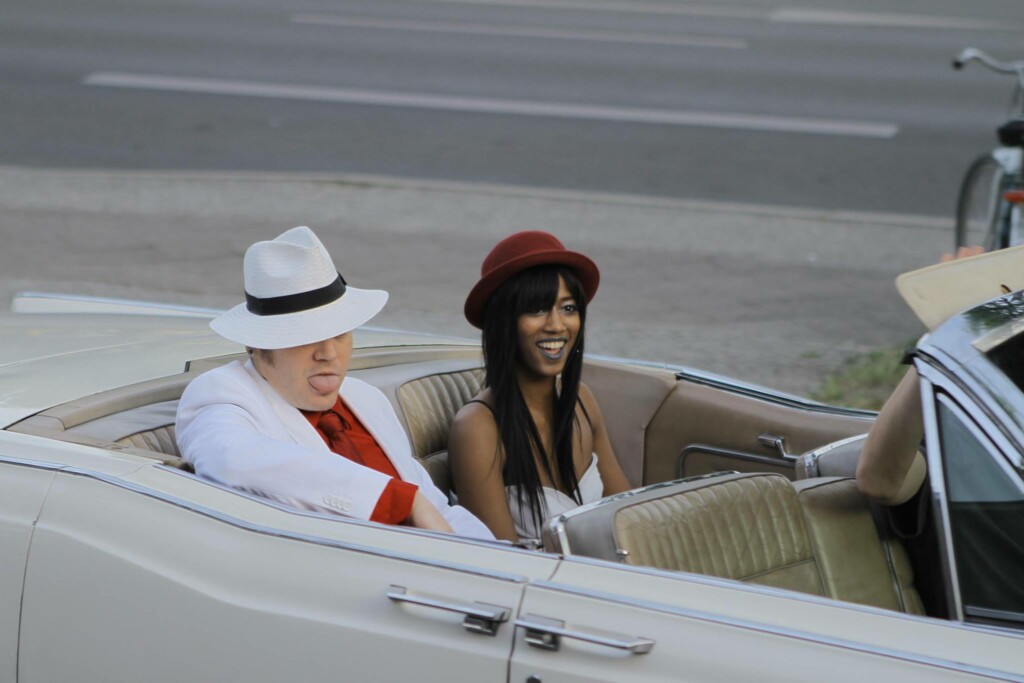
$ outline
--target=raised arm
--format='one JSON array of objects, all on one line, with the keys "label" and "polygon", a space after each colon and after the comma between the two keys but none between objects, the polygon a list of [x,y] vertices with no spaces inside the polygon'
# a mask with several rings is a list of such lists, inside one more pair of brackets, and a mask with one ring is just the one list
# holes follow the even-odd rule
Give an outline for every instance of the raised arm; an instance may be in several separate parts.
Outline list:
[{"label": "raised arm", "polygon": [[861,492],[886,504],[897,504],[906,500],[920,487],[924,477],[924,469],[920,463],[915,467],[917,451],[923,436],[923,423],[918,373],[911,367],[882,408],[866,439],[856,471],[856,481]]},{"label": "raised arm", "polygon": [[458,412],[452,425],[449,436],[449,463],[460,505],[476,515],[494,534],[496,538],[515,542],[519,541],[508,504],[502,474],[503,462],[497,425],[490,411],[484,406],[477,403],[469,403]]},{"label": "raised arm", "polygon": [[[920,488],[926,474],[923,458],[918,456],[918,447],[923,437],[923,421],[919,388],[920,379],[915,369],[911,368],[886,402],[869,432],[856,470],[856,480],[861,492],[887,505],[898,504],[907,500]],[[940,260],[946,262],[978,255],[984,252],[984,247],[973,245],[959,248],[957,252],[944,254]]]}]

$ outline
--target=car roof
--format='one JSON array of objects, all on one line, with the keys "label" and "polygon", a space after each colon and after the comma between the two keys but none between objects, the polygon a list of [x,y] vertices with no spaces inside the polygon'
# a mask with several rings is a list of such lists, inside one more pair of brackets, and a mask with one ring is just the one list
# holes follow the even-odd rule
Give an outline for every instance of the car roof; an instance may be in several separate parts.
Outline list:
[{"label": "car roof", "polygon": [[[244,347],[220,337],[208,327],[209,318],[171,317],[167,316],[81,313],[0,313],[0,427],[5,427],[24,418],[63,403],[115,388],[184,372],[189,361],[241,353]],[[360,328],[354,335],[355,349],[397,346],[450,344],[475,345],[474,341],[372,328]]]}]

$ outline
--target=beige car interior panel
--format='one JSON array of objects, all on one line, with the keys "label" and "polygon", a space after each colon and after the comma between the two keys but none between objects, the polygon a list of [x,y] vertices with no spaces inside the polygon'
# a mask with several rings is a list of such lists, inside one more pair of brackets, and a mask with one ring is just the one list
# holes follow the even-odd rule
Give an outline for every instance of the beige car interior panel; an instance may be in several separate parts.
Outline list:
[{"label": "beige car interior panel", "polygon": [[645,441],[652,419],[676,384],[675,374],[671,370],[633,366],[596,360],[588,360],[584,367],[583,380],[598,399],[614,451],[627,478],[634,487],[642,485],[645,453]]},{"label": "beige car interior panel", "polygon": [[[712,470],[765,471],[767,465],[774,463],[774,469],[794,479],[793,461],[783,458],[778,448],[766,445],[757,438],[763,436],[782,437],[786,452],[796,455],[834,441],[865,432],[871,424],[871,418],[812,412],[681,379],[675,385],[649,425],[646,435],[644,485],[707,473]],[[708,456],[715,453],[719,454],[714,460]]]},{"label": "beige car interior panel", "polygon": [[[774,471],[793,477],[792,464],[756,440],[758,435],[770,432],[785,436],[787,448],[798,452],[866,429],[865,419],[813,414],[722,390],[677,380],[672,370],[588,359],[583,377],[599,400],[612,444],[629,479],[635,486],[721,470]],[[447,459],[447,435],[456,411],[479,391],[483,382],[482,358],[478,348],[420,346],[356,351],[350,373],[378,387],[391,401],[413,444],[414,452],[442,490],[449,491],[451,482]],[[189,381],[206,370],[246,356],[239,354],[189,362],[188,372],[93,395],[44,411],[9,428],[13,431],[38,434],[162,460],[172,466],[188,468],[178,453],[174,431],[175,404]]]},{"label": "beige car interior panel", "polygon": [[[483,380],[482,359],[478,348],[412,347],[358,352],[352,362],[350,374],[374,385],[390,399],[410,437],[414,452],[442,490],[449,492],[451,480],[447,460],[447,433],[456,412],[482,388]],[[11,430],[153,457],[173,466],[189,469],[180,458],[175,439],[174,422],[176,403],[188,382],[203,372],[233,360],[245,359],[244,353],[191,362],[186,373],[97,394],[52,408],[12,426]],[[587,380],[597,396],[614,396],[616,400],[600,399],[612,441],[624,464],[639,481],[642,465],[644,436],[648,423],[676,381],[671,371],[619,366],[601,361],[588,364]]]}]

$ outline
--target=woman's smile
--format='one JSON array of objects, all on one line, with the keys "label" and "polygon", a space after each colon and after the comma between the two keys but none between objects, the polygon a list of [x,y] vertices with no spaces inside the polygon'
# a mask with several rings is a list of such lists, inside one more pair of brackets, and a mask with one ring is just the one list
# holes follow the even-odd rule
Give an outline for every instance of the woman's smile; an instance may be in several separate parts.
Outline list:
[{"label": "woman's smile", "polygon": [[542,339],[535,344],[540,350],[543,356],[551,360],[559,360],[563,357],[568,341],[565,337],[555,338]]}]

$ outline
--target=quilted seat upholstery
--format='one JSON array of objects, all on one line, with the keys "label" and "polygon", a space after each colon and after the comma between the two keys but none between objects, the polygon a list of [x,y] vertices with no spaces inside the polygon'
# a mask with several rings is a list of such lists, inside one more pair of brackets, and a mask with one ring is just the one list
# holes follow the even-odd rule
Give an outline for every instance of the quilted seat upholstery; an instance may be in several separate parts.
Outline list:
[{"label": "quilted seat upholstery", "polygon": [[171,424],[129,435],[116,441],[120,445],[172,455],[180,457],[176,441],[174,424]]},{"label": "quilted seat upholstery", "polygon": [[628,552],[627,561],[632,564],[705,574],[824,595],[822,583],[796,492],[786,479],[780,476],[757,476],[723,482],[718,485],[699,488],[685,495],[663,497],[626,507],[615,516],[614,531],[619,546]]},{"label": "quilted seat upholstery", "polygon": [[472,368],[459,371],[442,373],[419,378],[405,383],[397,390],[397,397],[406,422],[414,454],[425,467],[436,485],[447,494],[451,492],[451,478],[448,466],[447,444],[450,427],[455,415],[461,407],[480,391],[484,377],[484,370],[480,368]]},{"label": "quilted seat upholstery", "polygon": [[462,406],[480,391],[483,381],[484,371],[481,367],[461,371],[431,375],[405,383],[398,389],[398,398],[406,418],[414,453],[420,458],[447,449],[448,432],[455,415]]},{"label": "quilted seat upholstery", "polygon": [[924,613],[913,582],[913,572],[903,547],[897,543],[882,544],[865,499],[849,478],[822,478],[793,483],[779,474],[729,474],[706,476],[648,487],[616,496],[573,510],[555,519],[546,531],[545,545],[569,554],[581,554],[661,569],[691,572],[775,587],[910,613]]},{"label": "quilted seat upholstery", "polygon": [[140,449],[180,457],[180,453],[176,444],[174,423],[177,401],[171,400],[131,408],[109,415],[97,418],[69,428],[67,431]]}]

